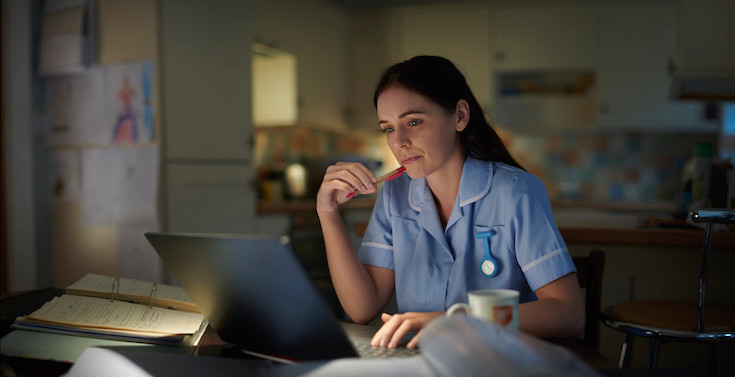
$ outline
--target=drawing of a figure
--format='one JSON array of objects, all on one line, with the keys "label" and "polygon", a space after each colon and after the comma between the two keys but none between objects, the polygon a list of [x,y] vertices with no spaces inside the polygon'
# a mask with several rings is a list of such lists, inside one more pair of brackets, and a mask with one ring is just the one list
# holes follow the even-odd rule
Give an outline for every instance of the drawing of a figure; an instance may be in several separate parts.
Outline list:
[{"label": "drawing of a figure", "polygon": [[128,77],[123,78],[122,86],[118,93],[118,98],[122,103],[122,111],[118,116],[113,132],[113,142],[133,142],[137,141],[138,135],[138,130],[132,107],[132,99],[135,94],[135,89],[130,84]]}]

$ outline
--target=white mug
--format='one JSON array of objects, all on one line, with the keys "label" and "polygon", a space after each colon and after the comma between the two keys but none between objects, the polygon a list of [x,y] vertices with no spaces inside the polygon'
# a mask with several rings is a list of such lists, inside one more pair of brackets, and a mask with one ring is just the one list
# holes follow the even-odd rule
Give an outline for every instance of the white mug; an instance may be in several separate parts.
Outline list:
[{"label": "white mug", "polygon": [[482,320],[494,323],[511,331],[518,331],[518,316],[519,292],[515,290],[503,289],[483,289],[469,292],[468,297],[469,304],[461,303],[454,303],[448,310],[446,314],[448,316],[459,310],[464,310],[469,314]]}]

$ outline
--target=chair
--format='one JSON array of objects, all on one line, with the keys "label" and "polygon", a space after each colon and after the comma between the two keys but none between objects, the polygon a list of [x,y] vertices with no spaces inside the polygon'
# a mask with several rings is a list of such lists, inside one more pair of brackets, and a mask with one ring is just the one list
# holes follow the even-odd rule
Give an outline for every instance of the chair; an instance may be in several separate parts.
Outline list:
[{"label": "chair", "polygon": [[700,209],[691,211],[690,218],[697,223],[706,223],[705,236],[699,280],[698,302],[656,300],[623,302],[606,309],[602,314],[603,324],[626,335],[621,351],[619,365],[621,369],[630,367],[633,344],[635,337],[644,337],[649,339],[649,346],[646,361],[646,368],[653,369],[657,367],[660,346],[664,343],[674,341],[708,343],[712,345],[711,361],[713,365],[713,372],[716,368],[716,356],[714,344],[735,341],[735,306],[706,304],[706,282],[713,227],[715,223],[735,223],[735,211],[722,209]]},{"label": "chair", "polygon": [[603,250],[592,250],[588,257],[573,257],[573,261],[577,269],[577,276],[579,281],[580,287],[585,290],[585,305],[586,321],[584,335],[582,339],[582,343],[589,348],[595,350],[599,350],[600,330],[601,294],[602,288],[602,276],[604,268],[605,254]]}]

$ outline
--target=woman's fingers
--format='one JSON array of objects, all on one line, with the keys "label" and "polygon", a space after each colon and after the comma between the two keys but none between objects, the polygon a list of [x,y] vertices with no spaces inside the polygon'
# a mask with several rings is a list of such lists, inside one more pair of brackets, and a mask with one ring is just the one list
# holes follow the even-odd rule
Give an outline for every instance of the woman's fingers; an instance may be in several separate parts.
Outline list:
[{"label": "woman's fingers", "polygon": [[381,316],[381,320],[385,323],[381,327],[375,334],[371,341],[371,345],[377,347],[386,347],[394,331],[395,323],[390,321],[392,316],[384,312]]},{"label": "woman's fingers", "polygon": [[356,191],[363,193],[370,193],[375,191],[374,181],[376,177],[365,166],[359,163],[339,162],[328,167],[323,178],[323,180],[317,193],[317,212],[321,214],[326,214],[338,212],[339,205],[349,200],[348,195]]},{"label": "woman's fingers", "polygon": [[395,348],[399,346],[404,337],[408,335],[410,331],[414,330],[416,324],[413,319],[408,318],[403,320],[398,326],[396,330],[388,343],[387,348]]},{"label": "woman's fingers", "polygon": [[339,162],[329,167],[324,177],[324,181],[337,181],[344,182],[351,186],[349,192],[355,191],[366,192],[375,189],[374,183],[375,177],[364,165],[357,163],[349,163]]},{"label": "woman's fingers", "polygon": [[423,328],[433,319],[444,314],[444,312],[407,312],[407,313],[391,315],[384,313],[380,317],[385,323],[376,333],[371,342],[373,346],[393,348],[398,347],[403,339],[413,331],[419,331],[406,345],[407,348],[414,348],[418,346],[419,337]]},{"label": "woman's fingers", "polygon": [[410,340],[406,346],[407,348],[412,349],[416,348],[418,345],[419,340],[422,332],[423,332],[423,329],[422,329]]},{"label": "woman's fingers", "polygon": [[419,322],[415,321],[412,317],[412,313],[390,315],[386,313],[382,313],[381,318],[384,322],[383,326],[378,330],[371,341],[371,346],[393,348],[398,347],[403,338],[408,335],[410,331],[418,329]]}]

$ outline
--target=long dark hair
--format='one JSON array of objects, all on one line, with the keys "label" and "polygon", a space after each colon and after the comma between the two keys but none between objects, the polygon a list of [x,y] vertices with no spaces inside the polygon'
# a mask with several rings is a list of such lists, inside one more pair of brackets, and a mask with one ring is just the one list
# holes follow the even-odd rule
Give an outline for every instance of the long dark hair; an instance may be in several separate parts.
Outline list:
[{"label": "long dark hair", "polygon": [[394,85],[401,85],[428,98],[451,113],[455,111],[457,103],[461,98],[468,102],[470,115],[468,124],[459,136],[461,145],[468,156],[481,160],[502,162],[523,169],[517,161],[512,157],[495,130],[490,125],[486,119],[483,111],[469,87],[465,78],[452,62],[446,58],[435,56],[417,56],[389,67],[383,72],[374,92],[374,104],[377,109],[377,101],[380,94],[387,89]]}]

